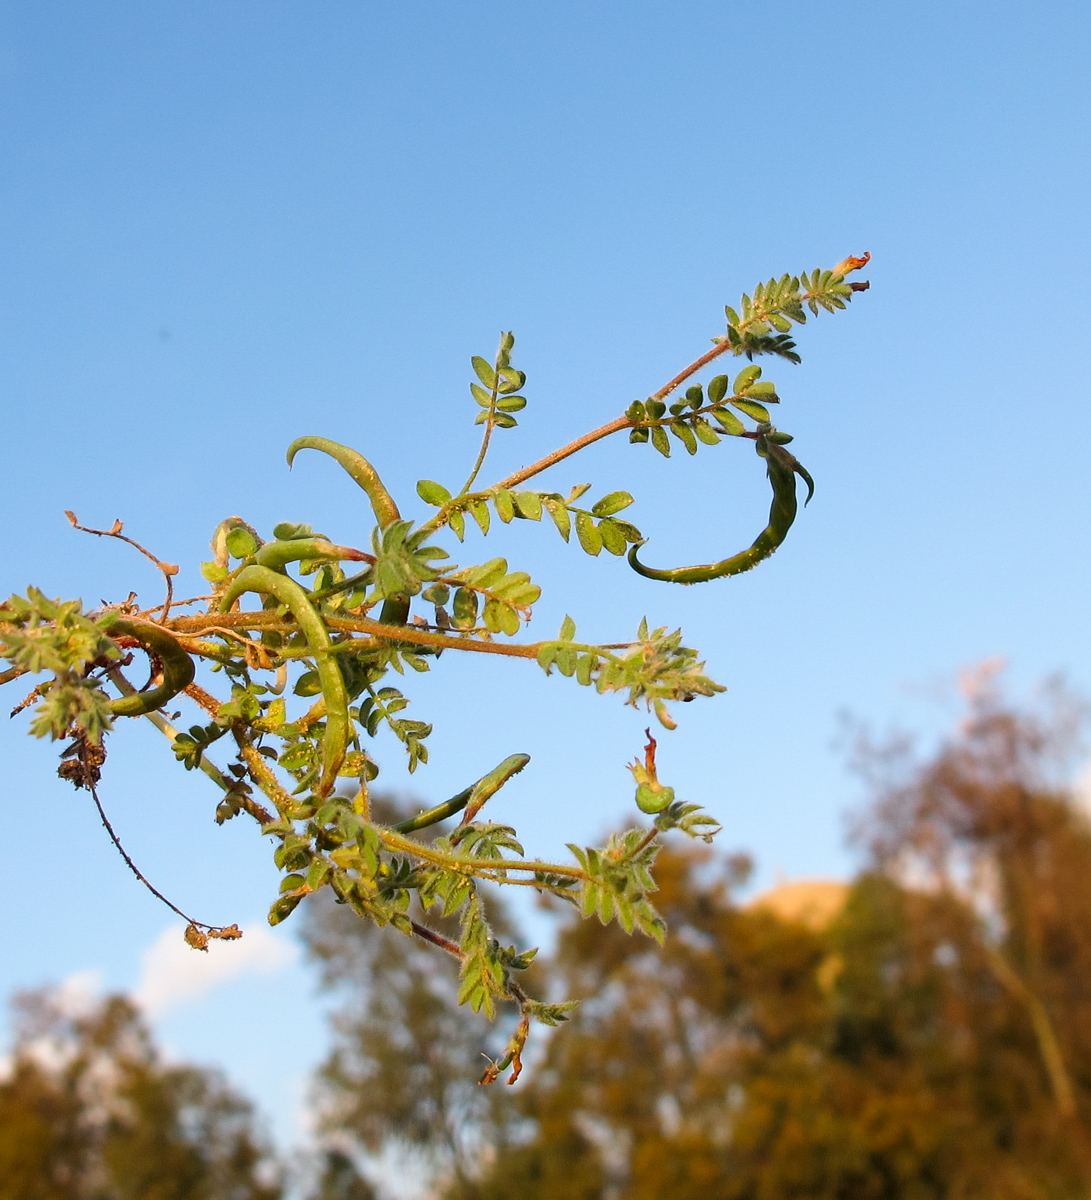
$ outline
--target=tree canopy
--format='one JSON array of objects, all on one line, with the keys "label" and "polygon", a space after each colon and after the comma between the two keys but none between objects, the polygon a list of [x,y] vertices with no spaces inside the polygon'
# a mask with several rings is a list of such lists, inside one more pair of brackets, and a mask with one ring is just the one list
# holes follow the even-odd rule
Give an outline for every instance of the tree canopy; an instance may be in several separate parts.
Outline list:
[{"label": "tree canopy", "polygon": [[[384,1012],[385,978],[353,974],[352,997],[337,1014],[338,1045],[326,1074],[328,1125],[369,1153],[413,1130],[417,1148],[431,1154],[437,1188],[451,1200],[572,1200],[680,1198],[727,1200],[920,1200],[952,1197],[1038,1200],[1085,1195],[1090,1182],[1091,1050],[1087,1037],[1091,971],[1091,825],[1062,779],[1058,755],[1071,729],[1071,705],[1042,712],[1017,711],[987,691],[976,696],[958,732],[923,760],[868,749],[875,796],[860,826],[868,858],[837,911],[817,920],[772,902],[740,901],[749,864],[702,845],[666,846],[657,863],[657,904],[672,932],[662,949],[564,909],[549,974],[581,1003],[514,1091],[498,1093],[500,1103],[475,1105],[451,1088],[450,1051],[474,1040],[468,1023],[447,1043],[438,1031],[459,1016],[441,989],[413,1021]],[[365,959],[365,934],[329,907],[315,910],[306,928],[309,943],[340,975]],[[398,1057],[412,1060],[414,1095],[431,1098],[429,1122],[385,1121],[385,1088],[399,1096]],[[407,988],[429,988],[428,967],[403,959],[397,968]],[[453,1170],[452,1140],[474,1148]],[[345,1070],[366,1045],[367,1072]]]},{"label": "tree canopy", "polygon": [[76,1012],[59,994],[39,991],[18,998],[14,1050],[0,1085],[0,1200],[281,1200],[281,1172],[254,1123],[251,1106],[213,1070],[165,1063],[131,1002],[114,995]]},{"label": "tree canopy", "polygon": [[[434,957],[419,938],[390,938],[343,906],[318,897],[301,928],[335,1006],[333,1048],[315,1084],[321,1150],[308,1200],[386,1200],[403,1194],[406,1173],[426,1180],[436,1200],[649,1200],[667,1195],[685,1200],[1076,1200],[1091,1187],[1091,1045],[1087,1035],[1091,988],[1091,822],[1066,782],[1081,709],[1059,692],[1039,711],[1019,711],[984,687],[951,737],[921,758],[900,747],[862,747],[874,794],[858,825],[865,861],[856,878],[839,887],[788,889],[746,898],[749,862],[699,842],[667,845],[659,856],[657,904],[672,933],[662,948],[552,901],[558,936],[539,984],[581,999],[568,1022],[540,1044],[515,1088],[481,1088],[470,1063],[481,1054],[494,1059],[519,1015],[510,1011],[494,1023],[457,1001],[458,961]],[[0,1200],[280,1200],[281,1182],[245,1102],[213,1072],[163,1062],[131,1004],[115,996],[77,1014],[45,993],[22,1000],[15,1049],[0,1086]],[[413,808],[375,795],[375,819],[392,827]],[[518,936],[500,903],[491,910],[498,937]],[[423,840],[447,836],[440,823]]]}]

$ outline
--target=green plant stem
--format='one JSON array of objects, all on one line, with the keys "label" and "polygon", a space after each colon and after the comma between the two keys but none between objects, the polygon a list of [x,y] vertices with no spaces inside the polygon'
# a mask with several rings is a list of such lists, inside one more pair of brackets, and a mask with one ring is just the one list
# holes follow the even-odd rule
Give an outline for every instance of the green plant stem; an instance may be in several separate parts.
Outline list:
[{"label": "green plant stem", "polygon": [[[328,654],[334,654],[344,653],[355,654],[382,648],[382,644],[378,639],[358,638],[345,642],[331,644]],[[276,658],[288,661],[299,659],[312,659],[313,655],[309,648],[294,650],[277,650]]]},{"label": "green plant stem", "polygon": [[491,400],[481,446],[476,461],[466,482],[458,493],[458,497],[464,496],[469,492],[472,485],[481,469],[486,457],[495,423],[495,415],[499,382],[499,374],[491,390]]},{"label": "green plant stem", "polygon": [[512,870],[560,875],[582,880],[590,878],[581,868],[530,860],[513,861],[509,860],[483,859],[450,855],[400,835],[392,829],[379,827],[377,831],[382,841],[389,849],[408,854],[447,868],[476,874],[481,871],[494,872]]},{"label": "green plant stem", "polygon": [[[364,617],[345,618],[325,617],[326,624],[331,630],[365,633],[389,642],[393,641],[434,647],[534,659],[540,649],[540,643],[522,644],[501,644],[473,641],[430,632],[413,626],[392,626]],[[189,633],[200,634],[215,626],[291,634],[300,632],[300,627],[269,610],[174,618],[165,627],[183,635]]]},{"label": "green plant stem", "polygon": [[[192,638],[181,635],[184,639],[184,648],[190,653],[224,663],[230,663],[236,661],[240,655],[238,651],[233,652],[229,647],[201,639]],[[266,648],[257,643],[257,648],[269,653]],[[246,652],[246,647],[242,645],[241,650],[244,655]],[[276,657],[280,657],[279,653]]]},{"label": "green plant stem", "polygon": [[540,643],[521,644],[491,643],[457,638],[411,627],[391,627],[367,618],[344,619],[331,617],[326,619],[330,628],[371,634],[387,640],[399,641],[444,649],[454,649],[524,658],[535,658],[540,650]]}]

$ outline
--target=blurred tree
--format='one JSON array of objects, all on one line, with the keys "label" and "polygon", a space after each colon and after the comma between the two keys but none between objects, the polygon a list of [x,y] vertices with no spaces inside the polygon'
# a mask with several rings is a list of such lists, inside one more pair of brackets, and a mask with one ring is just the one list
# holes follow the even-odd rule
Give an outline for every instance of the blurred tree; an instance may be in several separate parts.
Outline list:
[{"label": "blurred tree", "polygon": [[[505,1089],[478,1087],[477,1072],[501,1052],[514,1027],[511,1014],[492,1023],[457,1002],[459,964],[416,938],[385,936],[375,924],[361,922],[353,911],[322,894],[305,911],[303,937],[311,957],[318,962],[324,987],[341,1000],[332,1017],[335,1044],[316,1081],[319,1130],[374,1160],[385,1153],[412,1161],[412,1170],[439,1184],[463,1187],[479,1173],[479,1164],[504,1140],[510,1093]],[[412,815],[418,808],[409,800],[380,795],[371,798],[379,819],[392,823]],[[510,940],[514,932],[498,896],[490,899],[491,925],[496,936]],[[458,939],[458,918],[430,915],[429,923],[439,934]],[[438,825],[424,841],[443,835],[445,826]]]},{"label": "blurred tree", "polygon": [[746,866],[700,849],[665,848],[658,862],[658,906],[672,926],[666,947],[654,953],[619,930],[570,919],[562,928],[555,963],[569,992],[588,997],[519,1093],[523,1123],[509,1126],[483,1179],[451,1190],[458,1200],[589,1198],[700,1200],[1050,1200],[1088,1196],[1091,1178],[1086,1131],[1091,1101],[1091,827],[1060,780],[1078,713],[1062,697],[1044,714],[1014,712],[988,688],[978,689],[958,733],[925,761],[867,750],[870,766],[883,769],[866,829],[873,856],[832,923],[788,919],[767,903],[740,907],[732,897]]},{"label": "blurred tree", "polygon": [[[870,754],[871,762],[884,769],[873,778],[879,798],[864,828],[879,871],[920,893],[919,905],[926,908],[935,953],[951,961],[946,976],[959,981],[958,1010],[970,1019],[960,1027],[981,1047],[980,1068],[988,1070],[992,1091],[1003,1090],[1006,1104],[985,1114],[997,1122],[996,1137],[1009,1143],[1019,1161],[1043,1160],[1035,1171],[1063,1171],[1091,1186],[1091,849],[1091,824],[1069,785],[1074,757],[1081,749],[1086,706],[1054,682],[1045,687],[1039,711],[1016,711],[1004,702],[992,668],[967,678],[968,711],[956,735],[922,764],[907,754]],[[981,1037],[987,1029],[993,1035],[987,1053]]]},{"label": "blurred tree", "polygon": [[0,1084],[0,1200],[278,1200],[283,1190],[268,1153],[255,1132],[250,1107],[211,1070],[163,1065],[135,1008],[124,998],[113,996],[76,1015],[55,996],[41,990],[18,998],[16,1036],[9,1069]]},{"label": "blurred tree", "polygon": [[375,1200],[376,1192],[370,1183],[360,1172],[350,1156],[336,1149],[328,1149],[323,1153],[321,1172],[316,1190],[312,1193],[311,1200]]}]

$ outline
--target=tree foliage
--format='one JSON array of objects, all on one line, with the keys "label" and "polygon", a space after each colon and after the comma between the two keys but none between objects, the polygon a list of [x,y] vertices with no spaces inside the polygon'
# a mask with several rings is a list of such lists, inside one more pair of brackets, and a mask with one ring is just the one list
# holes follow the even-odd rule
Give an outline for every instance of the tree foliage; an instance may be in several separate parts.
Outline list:
[{"label": "tree foliage", "polygon": [[[796,477],[814,486],[771,417],[780,391],[751,360],[763,355],[799,362],[791,330],[812,315],[840,310],[868,284],[848,281],[866,257],[760,284],[726,315],[726,327],[707,350],[646,399],[530,465],[486,486],[479,482],[493,437],[517,426],[526,377],[514,364],[514,337],[506,332],[493,359],[472,358],[471,396],[482,435],[479,453],[461,487],[421,479],[416,495],[433,513],[419,523],[405,517],[371,462],[357,451],[320,436],[301,436],[287,449],[288,465],[304,450],[326,454],[359,485],[373,510],[374,526],[360,531],[358,512],[344,513],[357,545],[342,545],[304,524],[278,523],[266,537],[238,515],[217,526],[203,570],[211,594],[179,601],[172,591],[178,568],[139,546],[165,576],[165,602],[147,609],[130,599],[86,611],[76,600],[53,600],[33,588],[0,604],[0,684],[31,674],[44,676],[20,707],[34,705],[31,733],[66,741],[60,773],[91,793],[119,850],[96,790],[105,759],[105,738],[118,718],[148,718],[164,733],[183,768],[203,771],[221,790],[215,817],[220,823],[245,813],[278,842],[274,858],[284,874],[268,920],[283,922],[307,896],[324,889],[358,915],[446,950],[458,963],[457,999],[491,1017],[505,1001],[519,1012],[511,1039],[482,1076],[488,1082],[510,1067],[517,1076],[530,1019],[551,1026],[568,1018],[570,1003],[532,999],[521,981],[535,953],[503,942],[488,917],[483,884],[522,886],[572,902],[582,913],[661,940],[666,926],[654,903],[653,865],[664,833],[674,830],[708,840],[717,822],[657,780],[654,738],[634,766],[637,807],[655,817],[652,828],[625,830],[603,847],[572,846],[572,861],[547,863],[526,855],[513,828],[476,819],[487,799],[528,761],[513,753],[473,785],[437,808],[393,824],[375,819],[368,790],[379,771],[371,741],[384,728],[403,745],[410,771],[427,763],[432,720],[410,714],[407,682],[454,651],[514,656],[650,711],[667,730],[675,726],[668,706],[721,692],[680,632],[644,621],[631,640],[603,645],[582,641],[570,616],[553,638],[515,642],[541,593],[531,576],[498,557],[454,563],[455,548],[500,522],[547,523],[589,555],[626,556],[631,567],[649,578],[688,585],[750,570],[780,547],[797,515]],[[537,477],[595,442],[619,433],[668,457],[676,445],[691,455],[724,439],[752,446],[764,462],[772,496],[768,523],[748,548],[706,566],[650,568],[637,555],[646,540],[627,516],[634,496],[616,487],[591,499],[589,483],[561,492],[535,487]],[[188,917],[187,941],[203,950],[209,937],[238,938],[237,927],[210,925]],[[460,811],[460,827],[431,841],[413,835]],[[741,370],[695,381],[715,360],[747,359]],[[178,729],[166,705],[195,705],[199,718]],[[125,670],[147,661],[150,678],[137,688]],[[88,533],[130,540],[118,524]]]},{"label": "tree foliage", "polygon": [[[436,1186],[450,1200],[660,1200],[949,1200],[1051,1200],[1086,1196],[1091,1185],[1091,1045],[1088,1041],[1091,967],[1091,824],[1061,779],[1056,752],[1073,722],[1064,703],[1042,713],[1016,711],[985,690],[977,693],[957,733],[924,760],[871,747],[865,751],[876,794],[862,827],[871,852],[832,920],[808,921],[773,903],[738,901],[748,866],[700,844],[671,844],[659,855],[657,907],[673,931],[662,950],[565,909],[550,972],[559,987],[583,999],[562,1036],[550,1037],[536,1066],[499,1116],[483,1107],[471,1118],[477,1168]],[[350,1040],[365,1027],[374,1043],[403,1036],[403,1025],[371,1008],[341,1013],[340,1036]],[[372,1085],[357,1100],[379,1109],[382,1093]],[[455,1097],[446,1120],[464,1119]]]},{"label": "tree foliage", "polygon": [[52,994],[37,991],[20,997],[14,1051],[0,1086],[0,1199],[5,1200],[278,1200],[283,1191],[267,1148],[255,1130],[249,1105],[213,1071],[162,1062],[132,1004],[120,997],[110,997],[86,1011],[74,1015]]},{"label": "tree foliage", "polygon": [[[514,1031],[517,1018],[509,1011],[495,1024],[457,1002],[458,964],[450,957],[438,959],[420,938],[385,938],[376,924],[359,921],[350,909],[320,897],[308,909],[302,931],[309,954],[320,968],[322,990],[339,1004],[332,1017],[334,1045],[315,1082],[316,1124],[320,1134],[340,1143],[348,1142],[363,1156],[385,1155],[413,1165],[431,1178],[466,1181],[475,1176],[481,1151],[500,1137],[509,1111],[506,1091],[480,1087],[466,1066],[486,1055],[494,1060]],[[378,794],[372,797],[376,812],[391,823],[406,819],[406,803]],[[499,896],[490,901],[491,925],[504,940],[517,936]],[[456,915],[437,918],[438,931],[453,939],[459,933]],[[443,825],[432,834],[442,836]]]}]

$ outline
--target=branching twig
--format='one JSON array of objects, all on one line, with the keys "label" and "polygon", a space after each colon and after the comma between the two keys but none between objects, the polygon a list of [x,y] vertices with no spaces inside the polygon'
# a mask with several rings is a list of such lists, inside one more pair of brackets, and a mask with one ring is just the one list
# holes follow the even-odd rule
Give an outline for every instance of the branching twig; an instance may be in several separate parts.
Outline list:
[{"label": "branching twig", "polygon": [[[185,607],[193,604],[210,601],[216,599],[215,595],[210,594],[188,598],[184,600],[171,600],[170,607]],[[144,610],[143,615],[149,617],[153,613],[158,612],[166,607],[165,605],[157,605],[150,609]],[[166,614],[164,611],[164,619]]]},{"label": "branching twig", "polygon": [[179,566],[164,562],[140,544],[122,533],[123,524],[118,518],[110,530],[100,530],[80,525],[74,513],[65,509],[65,514],[72,526],[76,529],[97,536],[112,537],[123,541],[132,546],[152,561],[163,574],[166,582],[166,598],[164,604],[160,606],[163,610],[163,619],[167,619],[173,598],[173,588],[172,577],[179,572]]},{"label": "branching twig", "polygon": [[[492,491],[511,488],[544,471],[597,441],[638,424],[627,415],[623,415],[576,439],[527,467],[513,473],[493,486]],[[653,400],[662,400],[682,383],[717,357],[732,348],[725,338],[687,366],[649,398]]]}]

